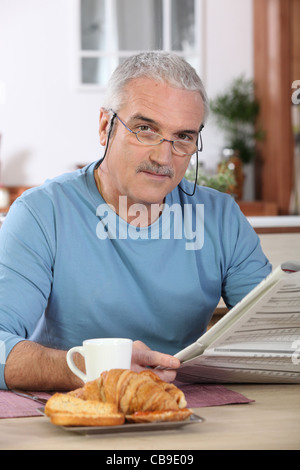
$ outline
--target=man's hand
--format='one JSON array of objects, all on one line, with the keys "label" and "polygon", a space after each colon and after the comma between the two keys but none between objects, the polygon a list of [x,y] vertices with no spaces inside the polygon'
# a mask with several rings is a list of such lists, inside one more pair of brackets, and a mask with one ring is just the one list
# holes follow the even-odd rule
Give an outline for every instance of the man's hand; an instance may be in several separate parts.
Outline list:
[{"label": "man's hand", "polygon": [[[176,369],[178,369],[180,365],[180,361],[173,356],[155,351],[151,350],[150,348],[140,341],[134,341],[133,346],[131,368],[134,371],[138,372],[145,369],[150,366],[157,375],[164,381],[169,382],[175,380],[176,374]],[[168,369],[173,369],[171,370],[164,370],[154,369],[158,366]]]}]

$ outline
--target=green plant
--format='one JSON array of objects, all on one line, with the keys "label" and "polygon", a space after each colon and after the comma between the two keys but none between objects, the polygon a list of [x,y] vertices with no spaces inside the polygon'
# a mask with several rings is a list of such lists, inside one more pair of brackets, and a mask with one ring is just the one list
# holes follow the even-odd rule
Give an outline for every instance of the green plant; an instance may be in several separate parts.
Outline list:
[{"label": "green plant", "polygon": [[[223,171],[225,172],[212,175],[205,175],[200,172],[198,173],[197,182],[198,185],[209,187],[217,190],[223,192],[230,192],[230,188],[232,188],[235,184],[235,178],[233,172],[228,169]],[[195,179],[195,173],[194,169],[189,169],[184,177],[189,180],[193,182]]]},{"label": "green plant", "polygon": [[215,117],[217,125],[224,130],[227,141],[226,146],[238,150],[240,158],[244,163],[249,163],[255,158],[255,142],[264,139],[264,133],[257,121],[260,109],[259,104],[254,94],[254,81],[241,76],[234,79],[226,91],[222,94],[218,95],[215,99],[211,101],[210,105],[212,113]]}]

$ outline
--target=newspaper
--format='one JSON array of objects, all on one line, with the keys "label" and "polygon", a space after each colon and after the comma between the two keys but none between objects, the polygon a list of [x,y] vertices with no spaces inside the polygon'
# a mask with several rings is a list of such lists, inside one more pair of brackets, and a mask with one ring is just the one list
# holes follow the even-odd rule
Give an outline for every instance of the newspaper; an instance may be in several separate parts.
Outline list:
[{"label": "newspaper", "polygon": [[276,269],[238,304],[207,332],[194,343],[175,355],[182,361],[176,379],[183,382],[212,383],[300,383],[300,263],[289,263],[283,264]]}]

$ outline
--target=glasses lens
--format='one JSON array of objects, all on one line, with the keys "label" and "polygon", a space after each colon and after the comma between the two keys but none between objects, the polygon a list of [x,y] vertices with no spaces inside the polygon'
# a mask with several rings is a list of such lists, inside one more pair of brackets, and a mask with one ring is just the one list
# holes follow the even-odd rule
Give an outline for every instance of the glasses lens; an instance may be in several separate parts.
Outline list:
[{"label": "glasses lens", "polygon": [[183,155],[191,155],[195,153],[197,149],[197,145],[196,147],[195,143],[187,142],[176,140],[173,145],[176,152],[177,152]]},{"label": "glasses lens", "polygon": [[139,141],[140,142],[147,145],[156,145],[163,141],[163,138],[159,134],[151,132],[144,131],[140,131],[136,133],[137,138]]},{"label": "glasses lens", "polygon": [[[136,136],[139,142],[146,145],[157,145],[163,142],[164,138],[159,134],[152,132],[142,131],[136,132]],[[193,155],[197,150],[197,145],[193,142],[189,142],[177,140],[173,142],[173,147],[175,151],[179,154],[184,156],[189,155]]]}]

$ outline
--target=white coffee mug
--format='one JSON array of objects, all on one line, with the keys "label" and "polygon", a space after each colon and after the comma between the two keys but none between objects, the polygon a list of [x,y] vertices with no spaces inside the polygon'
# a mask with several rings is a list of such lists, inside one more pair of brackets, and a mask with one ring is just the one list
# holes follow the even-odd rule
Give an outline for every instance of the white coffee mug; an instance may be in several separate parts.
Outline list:
[{"label": "white coffee mug", "polygon": [[[67,363],[72,372],[85,382],[91,381],[99,377],[102,372],[111,369],[130,369],[131,365],[132,347],[132,340],[124,338],[96,338],[83,341],[82,346],[77,346],[70,349],[67,353]],[[84,373],[78,369],[73,360],[73,355],[76,353],[81,354],[85,360],[86,373]]]}]

